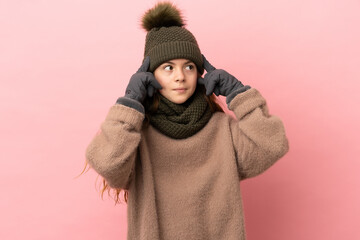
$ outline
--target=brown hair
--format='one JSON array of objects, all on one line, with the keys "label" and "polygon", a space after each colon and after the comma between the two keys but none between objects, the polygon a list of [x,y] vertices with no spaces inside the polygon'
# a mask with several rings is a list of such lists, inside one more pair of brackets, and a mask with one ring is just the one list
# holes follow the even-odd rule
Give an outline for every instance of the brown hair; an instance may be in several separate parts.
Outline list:
[{"label": "brown hair", "polygon": [[[103,177],[101,183],[100,195],[103,200],[104,198],[104,194],[107,190],[109,197],[114,199],[116,205],[117,204],[122,202],[120,198],[120,193],[123,192],[123,198],[126,203],[127,203],[128,199],[128,191],[125,189],[115,188],[111,188],[108,184],[107,182]],[[81,173],[76,178],[89,171],[91,168],[91,167],[86,159],[85,161],[85,165]],[[99,177],[101,177],[102,176],[98,175],[96,182],[98,181]]]},{"label": "brown hair", "polygon": [[[108,192],[108,196],[114,199],[116,205],[117,204],[122,202],[120,198],[120,193],[123,192],[123,198],[126,204],[128,202],[128,198],[129,194],[128,190],[124,189],[116,188],[111,188],[108,184],[104,178],[102,180],[102,187],[100,191],[102,200],[106,191]],[[151,115],[157,111],[160,99],[158,94],[154,94],[154,96],[145,100],[144,104],[145,110],[145,114],[144,127],[147,127],[149,124]],[[205,93],[205,87],[202,85],[197,85],[198,90],[202,92],[204,97],[208,103],[210,108],[212,112],[223,112],[222,108],[219,104],[218,98],[213,94],[208,97]],[[80,175],[86,172],[91,168],[87,161],[86,161],[84,169]]]}]

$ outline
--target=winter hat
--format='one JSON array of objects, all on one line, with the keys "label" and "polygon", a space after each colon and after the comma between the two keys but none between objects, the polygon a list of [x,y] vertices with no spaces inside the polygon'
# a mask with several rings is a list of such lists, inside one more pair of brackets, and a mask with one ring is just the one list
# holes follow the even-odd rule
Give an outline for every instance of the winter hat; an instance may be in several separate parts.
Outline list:
[{"label": "winter hat", "polygon": [[149,71],[154,72],[157,67],[168,60],[182,58],[190,60],[195,63],[200,74],[204,72],[203,65],[203,59],[199,47],[195,38],[192,33],[185,28],[185,24],[181,12],[172,3],[166,2],[156,4],[153,8],[146,11],[142,18],[142,27],[148,32],[146,37],[144,57],[150,56],[150,64]]}]

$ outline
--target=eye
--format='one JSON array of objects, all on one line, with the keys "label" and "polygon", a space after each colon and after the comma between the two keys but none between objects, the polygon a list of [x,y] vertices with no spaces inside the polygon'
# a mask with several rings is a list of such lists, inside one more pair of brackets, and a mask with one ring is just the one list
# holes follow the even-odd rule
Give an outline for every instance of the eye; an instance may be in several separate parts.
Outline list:
[{"label": "eye", "polygon": [[165,67],[164,65],[164,70],[169,71],[173,70],[173,67],[170,65],[166,65]]},{"label": "eye", "polygon": [[191,70],[194,69],[194,65],[190,64],[192,65],[187,65],[186,68],[187,70]]}]

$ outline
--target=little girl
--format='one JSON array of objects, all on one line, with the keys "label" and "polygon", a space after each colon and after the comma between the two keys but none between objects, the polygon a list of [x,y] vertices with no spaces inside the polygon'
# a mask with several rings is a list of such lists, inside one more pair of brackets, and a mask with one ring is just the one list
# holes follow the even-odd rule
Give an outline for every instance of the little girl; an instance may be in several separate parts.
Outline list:
[{"label": "little girl", "polygon": [[[142,26],[148,31],[146,40],[143,64],[130,80],[124,97],[120,97],[111,109],[101,127],[100,133],[96,135],[88,147],[86,153],[88,164],[104,178],[105,188],[115,189],[118,195],[122,190],[128,205],[128,239],[187,239],[222,240],[245,239],[243,212],[239,181],[260,174],[271,166],[288,151],[288,144],[283,125],[280,119],[269,114],[266,101],[256,89],[245,86],[233,76],[223,70],[215,69],[201,53],[195,38],[185,27],[180,11],[170,3],[159,3],[145,13],[142,19]],[[227,107],[235,113],[236,120],[225,114],[217,103],[215,94],[226,96]],[[203,70],[207,72],[202,79]]]}]

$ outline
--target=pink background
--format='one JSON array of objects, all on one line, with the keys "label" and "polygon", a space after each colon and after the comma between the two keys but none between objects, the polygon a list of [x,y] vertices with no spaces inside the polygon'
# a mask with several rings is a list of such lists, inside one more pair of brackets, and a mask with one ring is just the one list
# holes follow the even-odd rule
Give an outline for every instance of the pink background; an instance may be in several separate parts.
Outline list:
[{"label": "pink background", "polygon": [[[232,1],[185,0],[176,2],[184,11],[188,24],[188,29],[194,33],[204,54],[214,66],[225,69],[245,83],[259,89],[267,100],[272,114],[280,116],[286,127],[291,149],[286,156],[264,174],[242,183],[248,240],[360,239],[360,160],[359,134],[360,26],[360,2],[356,0],[300,0],[296,1],[276,0]],[[66,0],[60,1],[22,0],[0,2],[0,162],[1,193],[0,202],[0,239],[126,239],[126,205],[114,206],[112,199],[101,200],[95,186],[96,175],[92,170],[79,178],[75,178],[83,169],[85,148],[98,129],[108,110],[118,97],[123,95],[128,80],[141,63],[146,33],[139,26],[140,16],[156,1],[124,1]]]}]

